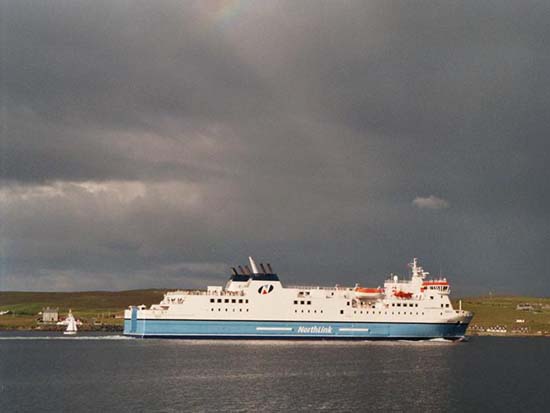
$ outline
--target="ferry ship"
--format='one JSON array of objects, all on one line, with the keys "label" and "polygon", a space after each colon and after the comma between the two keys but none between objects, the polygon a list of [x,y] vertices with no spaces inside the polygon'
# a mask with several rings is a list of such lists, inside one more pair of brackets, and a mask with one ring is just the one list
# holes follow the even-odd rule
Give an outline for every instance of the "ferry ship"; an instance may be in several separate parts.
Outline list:
[{"label": "ferry ship", "polygon": [[249,256],[249,264],[232,269],[232,274],[225,287],[219,286],[208,286],[206,290],[183,290],[167,292],[161,302],[150,306],[131,306],[124,313],[124,334],[133,337],[178,338],[271,339],[331,339],[354,340],[385,339],[424,339],[441,338],[454,340],[463,338],[473,316],[472,312],[454,308],[449,298],[450,286],[446,278],[428,279],[429,274],[418,263],[416,257],[410,265],[411,274],[409,279],[402,279],[392,274],[384,283],[383,287],[369,288],[357,284],[353,287],[293,286],[284,286],[269,264],[258,264]]}]

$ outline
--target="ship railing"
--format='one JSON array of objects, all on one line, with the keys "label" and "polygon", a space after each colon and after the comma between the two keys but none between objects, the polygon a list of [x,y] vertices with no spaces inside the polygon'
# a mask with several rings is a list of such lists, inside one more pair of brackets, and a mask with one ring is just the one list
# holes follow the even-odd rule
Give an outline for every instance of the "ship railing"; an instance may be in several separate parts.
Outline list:
[{"label": "ship railing", "polygon": [[203,296],[201,295],[210,296],[243,296],[245,292],[241,291],[223,291],[225,290],[220,291],[216,290],[212,291],[202,290],[178,290],[176,291],[172,291],[167,293],[167,295],[198,295]]}]

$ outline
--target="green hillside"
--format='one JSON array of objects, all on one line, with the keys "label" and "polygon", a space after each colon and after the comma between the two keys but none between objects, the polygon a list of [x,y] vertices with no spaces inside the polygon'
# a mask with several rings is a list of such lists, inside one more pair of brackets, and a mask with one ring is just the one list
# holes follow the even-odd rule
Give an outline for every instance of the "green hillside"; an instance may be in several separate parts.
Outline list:
[{"label": "green hillside", "polygon": [[[469,334],[484,334],[488,328],[500,326],[506,328],[509,334],[516,330],[525,330],[523,331],[517,331],[516,334],[537,334],[550,335],[550,298],[542,298],[515,296],[495,296],[491,297],[480,297],[466,298],[462,300],[463,309],[473,311],[475,315],[470,327]],[[518,304],[530,304],[533,309],[525,311],[517,309]],[[453,304],[458,307],[458,299]],[[524,320],[524,322],[517,322],[517,320]]]},{"label": "green hillside", "polygon": [[144,304],[148,306],[161,300],[165,290],[132,290],[128,291],[107,292],[103,291],[77,292],[0,292],[0,311],[10,311],[10,314],[0,316],[0,329],[27,328],[33,328],[38,326],[37,320],[39,312],[46,307],[59,308],[59,315],[62,319],[71,308],[77,318],[87,324],[99,324],[121,326],[123,321],[120,317],[129,305],[139,305]]}]

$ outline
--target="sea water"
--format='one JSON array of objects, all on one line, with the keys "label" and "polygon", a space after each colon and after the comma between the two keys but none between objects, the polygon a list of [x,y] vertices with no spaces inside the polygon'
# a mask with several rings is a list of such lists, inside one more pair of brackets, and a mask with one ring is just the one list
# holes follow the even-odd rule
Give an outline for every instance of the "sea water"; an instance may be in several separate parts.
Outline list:
[{"label": "sea water", "polygon": [[65,336],[60,333],[0,333],[0,412],[131,412],[302,411],[360,411],[416,411],[420,412],[501,411],[547,412],[550,405],[550,338],[509,338],[475,337],[466,342],[429,341],[363,342],[302,342],[145,340],[105,334]]}]

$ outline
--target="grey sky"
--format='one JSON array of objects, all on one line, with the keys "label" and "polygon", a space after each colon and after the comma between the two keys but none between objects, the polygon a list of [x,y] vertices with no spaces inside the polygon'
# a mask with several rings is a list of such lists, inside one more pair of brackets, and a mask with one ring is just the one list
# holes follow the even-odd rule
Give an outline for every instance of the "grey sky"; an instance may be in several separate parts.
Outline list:
[{"label": "grey sky", "polygon": [[2,121],[0,207],[1,264],[0,289],[61,290],[199,286],[224,280],[230,265],[242,263],[249,254],[270,262],[286,282],[379,285],[389,272],[406,273],[406,263],[416,255],[431,273],[449,275],[458,294],[503,293],[550,295],[550,197],[548,187],[550,87],[550,3],[517,1],[458,2],[412,1],[224,1],[45,1],[1,1],[1,73]]}]

